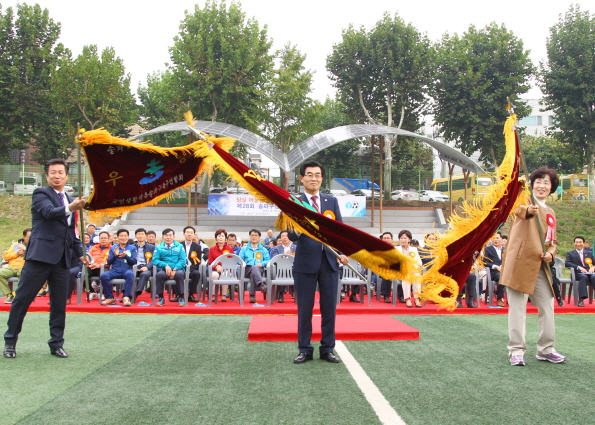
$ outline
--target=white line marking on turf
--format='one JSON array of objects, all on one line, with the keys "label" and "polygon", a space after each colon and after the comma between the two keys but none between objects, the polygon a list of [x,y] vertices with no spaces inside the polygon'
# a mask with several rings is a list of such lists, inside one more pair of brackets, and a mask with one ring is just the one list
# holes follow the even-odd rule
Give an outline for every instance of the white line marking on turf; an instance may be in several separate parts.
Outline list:
[{"label": "white line marking on turf", "polygon": [[407,425],[396,411],[392,407],[380,391],[350,352],[342,341],[336,341],[335,349],[360,389],[380,420],[382,424],[399,425]]}]

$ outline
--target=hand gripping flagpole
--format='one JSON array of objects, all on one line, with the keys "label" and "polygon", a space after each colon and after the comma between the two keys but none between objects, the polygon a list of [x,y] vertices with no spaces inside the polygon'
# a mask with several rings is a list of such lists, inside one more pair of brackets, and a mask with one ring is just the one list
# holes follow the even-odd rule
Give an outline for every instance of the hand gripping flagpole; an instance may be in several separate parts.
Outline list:
[{"label": "hand gripping flagpole", "polygon": [[[535,206],[537,205],[530,182],[524,154],[520,139],[517,132],[517,137],[519,144],[519,150],[521,162],[525,176],[526,184],[528,183],[530,195],[531,204]],[[543,229],[541,223],[539,219],[539,214],[535,212],[535,219],[536,221],[544,255],[548,252],[547,251],[545,243],[545,239],[543,235]],[[507,109],[510,115],[514,115],[514,105],[511,103],[509,98],[507,98],[508,104]],[[550,285],[553,289],[553,284],[552,279],[550,273],[546,272]],[[547,266],[546,270],[550,271],[549,264],[542,259],[543,263]],[[516,134],[516,128],[515,131]]]},{"label": "hand gripping flagpole", "polygon": [[[80,141],[82,132],[79,124],[77,122],[77,133],[75,137],[75,140],[77,144],[77,155],[78,177],[78,196],[80,199],[82,192],[82,168],[81,163],[82,159],[81,150],[81,145]],[[83,257],[86,258],[86,248],[84,244],[84,217],[83,210],[79,210],[79,219],[80,227],[79,236],[81,241],[83,252]],[[87,269],[83,263],[82,272],[82,277],[84,280],[87,294],[89,294],[90,290],[88,274]]]}]

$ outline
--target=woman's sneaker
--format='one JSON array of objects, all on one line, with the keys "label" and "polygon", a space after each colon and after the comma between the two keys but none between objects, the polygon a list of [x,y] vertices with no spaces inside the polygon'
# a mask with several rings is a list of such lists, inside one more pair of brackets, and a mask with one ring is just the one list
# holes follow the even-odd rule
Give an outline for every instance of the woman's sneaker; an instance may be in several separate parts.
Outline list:
[{"label": "woman's sneaker", "polygon": [[521,355],[514,355],[510,356],[510,364],[514,366],[525,366],[525,361],[523,356]]},{"label": "woman's sneaker", "polygon": [[553,363],[562,363],[566,360],[565,356],[558,354],[560,353],[553,352],[551,353],[539,355],[541,354],[536,355],[537,360],[543,361],[547,361]]}]

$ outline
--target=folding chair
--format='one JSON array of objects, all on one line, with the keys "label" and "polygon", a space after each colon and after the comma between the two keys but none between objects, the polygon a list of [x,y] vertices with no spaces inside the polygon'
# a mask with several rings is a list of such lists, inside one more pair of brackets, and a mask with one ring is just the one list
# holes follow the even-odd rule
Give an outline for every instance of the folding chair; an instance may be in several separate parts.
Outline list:
[{"label": "folding chair", "polygon": [[267,305],[270,307],[274,302],[276,295],[273,291],[274,286],[294,286],[293,271],[293,266],[294,256],[287,254],[279,254],[272,258],[266,267],[267,271],[266,276],[267,294],[268,292]]},{"label": "folding chair", "polygon": [[[231,286],[230,291],[233,297],[233,286],[237,285],[239,297],[240,306],[243,306],[245,286],[244,288],[245,262],[238,256],[234,254],[223,254],[216,258],[211,264],[217,264],[221,263],[222,270],[219,275],[219,279],[213,279],[212,273],[211,269],[208,274],[208,278],[209,288],[208,292],[209,296],[208,303],[209,307],[211,304],[212,294],[215,294],[215,286],[229,285]],[[217,303],[217,297],[215,297],[215,303]]]}]

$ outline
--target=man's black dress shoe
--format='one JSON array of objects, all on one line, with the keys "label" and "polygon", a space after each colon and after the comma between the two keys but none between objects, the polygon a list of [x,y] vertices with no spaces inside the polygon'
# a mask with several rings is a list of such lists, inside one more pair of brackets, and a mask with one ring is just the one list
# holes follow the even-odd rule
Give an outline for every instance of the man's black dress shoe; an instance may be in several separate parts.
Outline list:
[{"label": "man's black dress shoe", "polygon": [[390,296],[386,295],[384,295],[383,298],[384,299],[384,303],[391,303]]},{"label": "man's black dress shoe", "polygon": [[477,306],[473,301],[469,301],[467,304],[467,307],[470,308],[477,308]]},{"label": "man's black dress shoe", "polygon": [[280,303],[284,303],[284,298],[282,294],[278,297],[278,300],[276,300]]},{"label": "man's black dress shoe", "polygon": [[193,302],[195,303],[199,301],[193,296],[195,295],[190,294],[188,297],[188,302]]},{"label": "man's black dress shoe", "polygon": [[56,348],[52,348],[50,349],[51,353],[51,355],[55,355],[55,356],[63,358],[67,358],[68,356],[68,354],[64,351],[62,347],[58,347]]},{"label": "man's black dress shoe", "polygon": [[462,304],[461,299],[457,299],[457,308],[462,308]]},{"label": "man's black dress shoe", "polygon": [[327,362],[334,363],[340,363],[341,361],[340,359],[335,356],[332,352],[327,353],[321,354],[321,360],[326,360]]},{"label": "man's black dress shoe", "polygon": [[565,305],[564,301],[560,300],[558,302],[558,306],[561,307],[563,307]]},{"label": "man's black dress shoe", "polygon": [[360,302],[355,294],[351,294],[353,295],[350,295],[349,300],[351,302]]},{"label": "man's black dress shoe", "polygon": [[14,345],[5,345],[5,347],[3,353],[4,357],[9,358],[15,358],[16,356],[16,350]]},{"label": "man's black dress shoe", "polygon": [[583,300],[580,300],[578,303],[578,307],[584,307],[584,303]]},{"label": "man's black dress shoe", "polygon": [[301,352],[294,360],[294,363],[297,364],[305,363],[306,361],[313,360],[313,358],[312,354],[309,354]]}]

